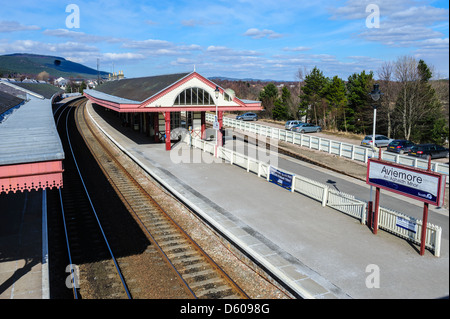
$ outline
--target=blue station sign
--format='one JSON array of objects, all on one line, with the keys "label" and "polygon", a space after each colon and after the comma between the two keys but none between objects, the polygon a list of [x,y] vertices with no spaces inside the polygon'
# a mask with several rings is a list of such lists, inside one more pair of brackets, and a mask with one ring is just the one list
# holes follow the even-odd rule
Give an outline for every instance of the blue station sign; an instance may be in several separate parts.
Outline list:
[{"label": "blue station sign", "polygon": [[269,171],[269,182],[271,182],[280,186],[288,190],[291,190],[292,188],[293,177],[294,175],[286,173],[280,170],[279,170],[272,166],[270,166]]},{"label": "blue station sign", "polygon": [[437,173],[409,167],[388,162],[376,159],[369,159],[366,183],[371,185],[400,194],[424,202],[438,206],[443,206],[445,187],[445,176]]}]

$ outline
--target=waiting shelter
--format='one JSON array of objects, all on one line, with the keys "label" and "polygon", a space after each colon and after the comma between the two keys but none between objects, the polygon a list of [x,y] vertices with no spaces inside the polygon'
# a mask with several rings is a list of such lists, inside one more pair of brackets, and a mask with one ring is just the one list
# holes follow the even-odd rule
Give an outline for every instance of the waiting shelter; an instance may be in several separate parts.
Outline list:
[{"label": "waiting shelter", "polygon": [[[108,81],[94,89],[84,90],[84,94],[91,102],[120,113],[125,124],[130,125],[135,129],[145,133],[156,141],[165,141],[167,150],[171,150],[171,137],[173,138],[173,130],[180,127],[191,128],[193,136],[205,138],[206,120],[206,112],[217,112],[217,119],[221,129],[223,124],[223,111],[254,111],[263,109],[260,101],[245,100],[237,98],[232,90],[226,90],[220,87],[213,82],[194,71],[190,73],[183,73]],[[222,139],[218,138],[220,144]]]}]

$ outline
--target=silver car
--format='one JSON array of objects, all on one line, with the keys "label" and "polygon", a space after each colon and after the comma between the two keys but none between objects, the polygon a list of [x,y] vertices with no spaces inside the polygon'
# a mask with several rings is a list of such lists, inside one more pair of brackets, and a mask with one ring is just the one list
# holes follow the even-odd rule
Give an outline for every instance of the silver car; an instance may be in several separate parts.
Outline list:
[{"label": "silver car", "polygon": [[[383,135],[377,135],[376,133],[375,138],[375,147],[385,147],[389,145],[389,143],[393,141],[393,139],[389,139],[389,138]],[[361,141],[361,145],[364,146],[368,147],[372,147],[372,135],[368,135],[364,137],[365,138]]]},{"label": "silver car", "polygon": [[303,123],[292,127],[292,129],[291,130],[295,132],[304,133],[316,132],[320,132],[321,130],[321,126],[314,125],[314,124],[307,123]]},{"label": "silver car", "polygon": [[256,121],[258,120],[258,116],[254,113],[252,113],[248,112],[241,115],[236,116],[237,121],[238,120],[251,121]]},{"label": "silver car", "polygon": [[303,122],[299,120],[290,120],[285,123],[285,129],[287,130],[291,130],[292,128],[293,127],[297,125],[302,124]]}]

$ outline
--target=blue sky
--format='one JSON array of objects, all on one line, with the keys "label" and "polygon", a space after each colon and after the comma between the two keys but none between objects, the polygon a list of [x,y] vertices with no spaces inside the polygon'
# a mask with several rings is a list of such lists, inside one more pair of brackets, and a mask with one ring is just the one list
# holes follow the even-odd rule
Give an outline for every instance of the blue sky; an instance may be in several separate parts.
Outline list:
[{"label": "blue sky", "polygon": [[[388,1],[384,0],[309,1],[297,0],[264,0],[208,1],[200,0],[178,1],[103,1],[30,1],[16,0],[3,2],[0,14],[0,55],[21,52],[61,56],[94,68],[100,59],[100,69],[109,72],[123,70],[126,77],[136,77],[181,72],[189,72],[194,69],[205,76],[219,76],[281,80],[295,80],[299,69],[309,71],[316,65],[328,77],[338,76],[346,80],[353,72],[373,71],[375,75],[383,63],[407,55],[423,60],[434,68],[436,75],[447,78],[449,74],[449,1],[413,0]],[[79,28],[66,23],[67,18],[73,17],[73,11],[66,12],[66,6],[76,4],[79,9]],[[375,5],[377,11],[366,10],[369,5]]]}]

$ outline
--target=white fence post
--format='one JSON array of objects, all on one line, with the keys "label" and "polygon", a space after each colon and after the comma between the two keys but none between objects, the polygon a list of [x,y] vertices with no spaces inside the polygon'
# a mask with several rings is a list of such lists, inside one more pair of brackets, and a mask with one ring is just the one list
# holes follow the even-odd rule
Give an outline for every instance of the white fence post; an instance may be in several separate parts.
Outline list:
[{"label": "white fence post", "polygon": [[436,232],[435,236],[434,249],[434,254],[436,257],[440,257],[441,238],[442,232],[442,228],[440,227],[438,227],[435,232]]},{"label": "white fence post", "polygon": [[366,221],[367,211],[367,203],[364,203],[363,210],[362,208],[361,220],[361,224],[364,225],[365,225]]},{"label": "white fence post", "polygon": [[325,207],[327,203],[328,197],[329,188],[330,187],[326,186],[323,191],[322,204],[323,207]]}]

